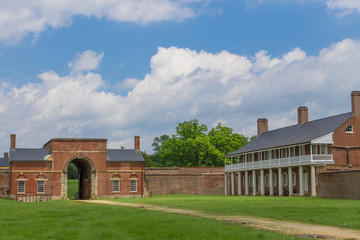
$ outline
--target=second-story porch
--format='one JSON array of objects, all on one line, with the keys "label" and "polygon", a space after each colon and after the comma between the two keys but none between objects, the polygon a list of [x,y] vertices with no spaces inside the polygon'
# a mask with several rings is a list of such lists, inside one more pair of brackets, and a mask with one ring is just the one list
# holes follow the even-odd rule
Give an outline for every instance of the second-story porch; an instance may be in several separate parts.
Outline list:
[{"label": "second-story porch", "polygon": [[308,165],[325,164],[334,164],[333,155],[329,146],[325,144],[312,144],[304,144],[264,150],[251,152],[228,156],[225,159],[225,172],[243,171],[250,170],[274,168],[296,166]]}]

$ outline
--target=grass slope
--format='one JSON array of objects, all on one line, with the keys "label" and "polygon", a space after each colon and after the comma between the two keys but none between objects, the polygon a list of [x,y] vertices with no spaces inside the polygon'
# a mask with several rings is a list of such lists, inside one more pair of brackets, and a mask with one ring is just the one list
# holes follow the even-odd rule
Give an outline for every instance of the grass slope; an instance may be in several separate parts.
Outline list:
[{"label": "grass slope", "polygon": [[157,239],[264,239],[303,239],[277,233],[242,226],[237,224],[176,214],[172,214],[124,207],[83,203],[75,201],[55,200],[47,202],[35,203],[22,203],[9,200],[0,199],[0,233],[1,239],[7,240],[12,239],[16,240],[29,239],[77,239],[81,240],[102,239]]},{"label": "grass slope", "polygon": [[116,201],[125,201],[165,206],[173,208],[179,208],[196,210],[211,213],[227,215],[241,215],[256,216],[276,219],[281,220],[286,220],[340,227],[360,230],[360,202],[357,200],[339,200],[318,198],[300,197],[282,197],[240,196],[222,196],[166,195],[158,195],[150,198],[136,199],[116,199]]}]

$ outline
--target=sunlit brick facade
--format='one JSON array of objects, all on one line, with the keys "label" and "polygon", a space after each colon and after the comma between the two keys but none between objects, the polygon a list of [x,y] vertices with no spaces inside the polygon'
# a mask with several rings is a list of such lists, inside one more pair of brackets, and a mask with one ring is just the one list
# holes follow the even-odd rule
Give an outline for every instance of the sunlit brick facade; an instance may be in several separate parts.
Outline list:
[{"label": "sunlit brick facade", "polygon": [[10,150],[8,158],[3,158],[4,160],[8,159],[8,184],[9,188],[8,197],[18,199],[24,199],[24,196],[31,200],[31,197],[37,198],[45,196],[49,199],[67,199],[67,168],[70,163],[74,163],[77,167],[79,171],[78,184],[78,195],[79,199],[101,198],[136,197],[142,197],[144,194],[144,161],[140,149],[140,138],[135,136],[134,143],[134,149],[107,149],[107,140],[95,138],[55,138],[50,140],[41,148],[16,148],[16,137],[13,133],[10,139]]}]

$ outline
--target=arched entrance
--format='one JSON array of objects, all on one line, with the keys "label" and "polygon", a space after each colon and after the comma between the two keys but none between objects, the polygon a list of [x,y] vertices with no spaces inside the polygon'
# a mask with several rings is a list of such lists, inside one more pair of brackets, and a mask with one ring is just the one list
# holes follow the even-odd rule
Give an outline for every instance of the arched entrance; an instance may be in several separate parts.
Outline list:
[{"label": "arched entrance", "polygon": [[[82,157],[76,157],[69,160],[65,167],[65,169],[67,169],[69,164],[72,163],[78,168],[78,184],[77,199],[90,199],[93,193],[92,192],[92,181],[94,181],[93,176],[92,178],[92,173],[94,169],[92,164],[90,160],[86,158]],[[67,176],[65,177],[66,181],[66,186],[68,185],[67,182]]]}]

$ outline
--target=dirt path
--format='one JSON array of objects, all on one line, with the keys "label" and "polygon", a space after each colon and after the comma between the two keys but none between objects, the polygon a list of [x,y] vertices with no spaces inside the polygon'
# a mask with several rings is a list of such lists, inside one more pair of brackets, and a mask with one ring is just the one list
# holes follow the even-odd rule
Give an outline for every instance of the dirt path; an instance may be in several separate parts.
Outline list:
[{"label": "dirt path", "polygon": [[277,231],[287,234],[294,235],[308,236],[309,237],[331,239],[360,239],[360,231],[353,230],[334,227],[325,226],[283,221],[278,220],[255,217],[245,216],[221,216],[213,214],[209,214],[196,211],[192,210],[178,209],[141,204],[127,203],[110,201],[102,200],[77,200],[82,202],[98,204],[102,204],[123,206],[132,207],[164,212],[173,213],[183,214],[200,217],[213,219],[232,222],[262,229]]}]

